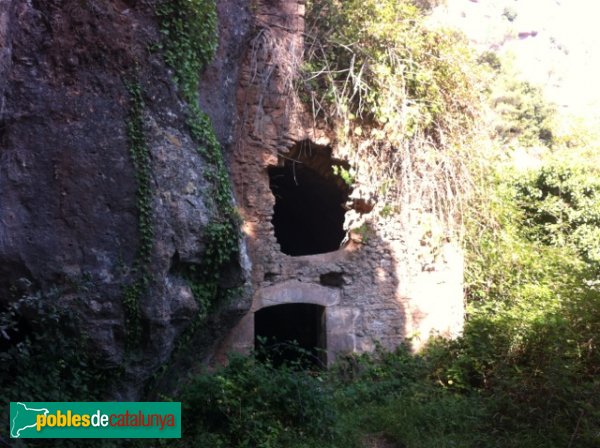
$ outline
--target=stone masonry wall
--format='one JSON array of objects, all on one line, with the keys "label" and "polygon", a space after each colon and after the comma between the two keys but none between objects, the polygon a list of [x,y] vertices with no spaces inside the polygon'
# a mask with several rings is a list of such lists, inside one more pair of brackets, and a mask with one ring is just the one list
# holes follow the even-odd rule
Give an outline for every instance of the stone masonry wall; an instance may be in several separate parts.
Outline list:
[{"label": "stone masonry wall", "polygon": [[[325,307],[328,363],[339,353],[372,351],[379,343],[386,349],[392,349],[408,337],[412,337],[413,347],[418,348],[432,332],[452,337],[461,332],[463,319],[462,256],[448,241],[436,237],[427,215],[416,225],[407,227],[397,215],[382,217],[380,213],[383,204],[371,203],[369,207],[347,211],[345,228],[349,231],[343,247],[332,253],[294,257],[283,254],[275,237],[272,219],[275,200],[269,186],[268,167],[277,166],[297,143],[308,140],[317,145],[315,150],[331,145],[334,157],[342,158],[326,130],[315,125],[300,103],[293,88],[293,81],[303,54],[304,4],[302,0],[261,0],[256,3],[256,29],[241,67],[237,98],[239,120],[236,139],[230,163],[235,192],[243,219],[243,229],[252,266],[253,306],[224,342],[217,356],[221,358],[230,350],[248,352],[254,345],[254,312],[266,306],[288,303],[316,303]],[[366,195],[370,187],[358,178],[352,198],[355,204],[370,202]],[[333,277],[337,282],[321,281]]]}]

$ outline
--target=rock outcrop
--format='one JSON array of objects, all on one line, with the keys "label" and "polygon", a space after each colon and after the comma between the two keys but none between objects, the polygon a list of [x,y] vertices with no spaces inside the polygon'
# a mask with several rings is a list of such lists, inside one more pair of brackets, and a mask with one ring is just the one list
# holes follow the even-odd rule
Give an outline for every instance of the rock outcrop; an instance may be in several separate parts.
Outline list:
[{"label": "rock outcrop", "polygon": [[[195,265],[202,263],[206,226],[215,213],[205,174],[211,169],[200,155],[186,128],[184,103],[180,99],[168,67],[156,47],[161,37],[152,2],[113,0],[33,0],[0,0],[0,308],[27,293],[57,291],[60,302],[81,312],[91,344],[108,365],[124,366],[127,332],[123,301],[124,288],[135,281],[135,262],[140,243],[136,197],[136,177],[127,130],[131,100],[126,84],[139,82],[145,103],[142,119],[149,156],[151,219],[154,238],[148,267],[150,286],[138,297],[143,335],[137,362],[127,364],[128,378],[121,394],[129,398],[137,396],[143,380],[171,355],[176,339],[195,316],[198,306],[186,281],[173,268],[173,262]],[[225,147],[231,144],[238,59],[249,25],[248,12],[243,1],[219,2],[220,43],[216,62],[206,70],[202,83],[202,107],[214,119],[217,135]]]},{"label": "rock outcrop", "polygon": [[[106,365],[122,367],[126,373],[114,397],[130,399],[140,397],[145,381],[172,356],[180,334],[197,318],[199,306],[186,275],[203,264],[209,230],[219,213],[210,192],[211,166],[199,152],[188,128],[185,105],[159,48],[161,37],[154,1],[128,0],[0,0],[0,309],[24,295],[52,293],[62,305],[78,311],[93,349]],[[389,217],[366,179],[358,177],[352,187],[335,170],[349,169],[349,155],[336,146],[331,130],[315,122],[298,99],[294,83],[303,55],[304,5],[303,0],[255,1],[230,0],[217,2],[219,17],[219,46],[213,63],[205,70],[200,83],[200,104],[210,117],[229,164],[244,235],[236,262],[226,266],[222,281],[229,289],[245,283],[250,287],[212,312],[192,342],[192,357],[203,362],[220,361],[232,349],[250,350],[254,343],[253,312],[273,305],[305,303],[322,307],[329,363],[340,353],[370,351],[379,344],[391,349],[411,335],[425,339],[432,331],[455,336],[462,326],[462,260],[424,218],[422,227],[407,228],[400,215]],[[294,256],[298,248],[286,248],[280,234],[287,234],[293,247],[295,229],[275,230],[274,210],[280,194],[294,187],[297,164],[305,164],[309,197],[337,202],[332,225],[340,226],[326,235],[325,249]],[[143,269],[148,286],[134,295],[142,336],[132,354],[129,344],[131,288],[140,279],[139,252],[146,253]],[[131,120],[142,124],[144,158],[132,158]],[[140,226],[140,162],[149,174],[145,196],[150,211]],[[304,241],[321,240],[323,203],[312,218],[314,233]],[[132,83],[142,93],[136,108],[132,107]],[[178,358],[173,365],[188,367],[190,362]],[[302,209],[311,214],[311,202]],[[352,160],[366,165],[370,160]]]}]

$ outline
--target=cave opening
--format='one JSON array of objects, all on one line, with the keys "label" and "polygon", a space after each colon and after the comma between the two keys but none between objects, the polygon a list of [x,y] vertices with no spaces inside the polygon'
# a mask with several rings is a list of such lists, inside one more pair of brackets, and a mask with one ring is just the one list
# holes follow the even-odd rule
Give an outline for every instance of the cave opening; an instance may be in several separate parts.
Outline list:
[{"label": "cave opening", "polygon": [[345,205],[351,190],[341,177],[335,173],[334,169],[349,169],[348,162],[331,158],[331,149],[305,141],[296,145],[286,156],[281,158],[278,166],[269,168],[270,187],[275,199],[274,213],[272,221],[276,238],[283,253],[293,256],[311,255],[331,252],[339,249],[345,235],[344,225]]},{"label": "cave opening", "polygon": [[299,366],[303,368],[321,368],[326,366],[326,357],[325,308],[319,305],[301,303],[297,304],[283,304],[263,308],[255,313],[255,347],[260,358],[269,358],[274,365],[290,364]]}]

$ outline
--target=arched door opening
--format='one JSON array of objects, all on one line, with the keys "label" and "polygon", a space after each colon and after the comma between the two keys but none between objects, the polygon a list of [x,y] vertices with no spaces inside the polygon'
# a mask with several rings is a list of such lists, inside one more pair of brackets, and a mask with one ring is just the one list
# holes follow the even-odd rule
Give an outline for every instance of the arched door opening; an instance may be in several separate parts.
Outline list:
[{"label": "arched door opening", "polygon": [[275,198],[274,214],[272,221],[275,231],[275,235],[283,253],[294,256],[318,254],[338,250],[345,235],[343,227],[345,211],[343,207],[348,199],[350,188],[342,179],[334,173],[334,166],[348,168],[348,163],[331,158],[331,149],[317,146],[306,141],[296,145],[277,167],[269,167],[270,186]]},{"label": "arched door opening", "polygon": [[326,367],[326,356],[325,307],[318,305],[301,303],[277,305],[263,308],[255,313],[255,346],[258,350],[260,356],[268,356],[275,365],[298,362],[303,368]]}]

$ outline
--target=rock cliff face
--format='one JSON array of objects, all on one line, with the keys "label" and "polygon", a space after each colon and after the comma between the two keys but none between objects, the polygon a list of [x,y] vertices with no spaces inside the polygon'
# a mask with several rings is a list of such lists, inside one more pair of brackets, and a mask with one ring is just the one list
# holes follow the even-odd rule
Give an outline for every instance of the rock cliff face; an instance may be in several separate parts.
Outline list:
[{"label": "rock cliff face", "polygon": [[[136,201],[136,175],[126,126],[131,114],[131,99],[126,84],[136,79],[142,89],[144,134],[149,153],[151,220],[154,235],[148,268],[151,280],[149,288],[138,298],[143,332],[139,360],[128,367],[131,378],[146,378],[171,355],[175,340],[197,313],[197,304],[187,283],[173,266],[175,262],[196,265],[202,261],[205,244],[205,228],[215,212],[204,175],[210,168],[199,154],[186,128],[184,107],[160,52],[152,50],[161,39],[152,2],[112,0],[0,0],[0,308],[28,293],[55,291],[60,302],[81,311],[91,343],[109,365],[123,365],[127,334],[122,291],[136,279],[133,268],[141,239]],[[249,23],[245,2],[234,0],[219,3],[220,41],[218,55],[202,81],[202,105],[215,122],[217,135],[226,148],[231,140],[238,61]],[[122,393],[134,397],[138,392],[133,386]]]},{"label": "rock cliff face", "polygon": [[[107,365],[125,367],[126,376],[115,395],[121,398],[139,398],[144,381],[172,356],[178,337],[198,317],[199,305],[185,276],[204,261],[210,224],[219,215],[209,181],[212,168],[201,155],[188,129],[185,105],[159,49],[160,33],[153,0],[0,0],[0,309],[26,295],[57,298],[58,303],[78,311],[93,348]],[[220,305],[202,324],[203,329],[193,341],[193,357],[204,362],[218,360],[232,349],[249,350],[262,330],[255,330],[255,311],[283,304],[311,304],[318,308],[299,308],[305,315],[317,316],[318,340],[330,363],[338,353],[370,351],[379,343],[391,349],[410,335],[426,338],[431,331],[454,336],[462,326],[462,264],[443,240],[431,246],[424,239],[433,238],[430,224],[408,229],[399,217],[386,217],[385,204],[378,204],[367,179],[358,179],[354,191],[333,169],[349,168],[349,155],[337,148],[330,129],[320,128],[305,111],[294,90],[294,78],[303,54],[304,2],[295,0],[217,1],[219,44],[213,63],[205,70],[200,83],[200,105],[209,114],[229,165],[242,222],[243,239],[239,260],[228,267],[223,279],[229,288],[247,284],[240,296]],[[139,278],[139,253],[144,251],[148,287],[135,296],[142,336],[133,354],[128,347],[131,288]],[[145,227],[140,225],[140,164],[148,172],[146,197],[150,208]],[[134,119],[140,124],[145,155],[141,161],[134,155],[130,124]],[[142,94],[135,105],[130,85],[134,84]],[[299,246],[296,232],[308,230]],[[299,203],[286,204],[287,194]],[[298,178],[305,188],[298,194]]]}]

